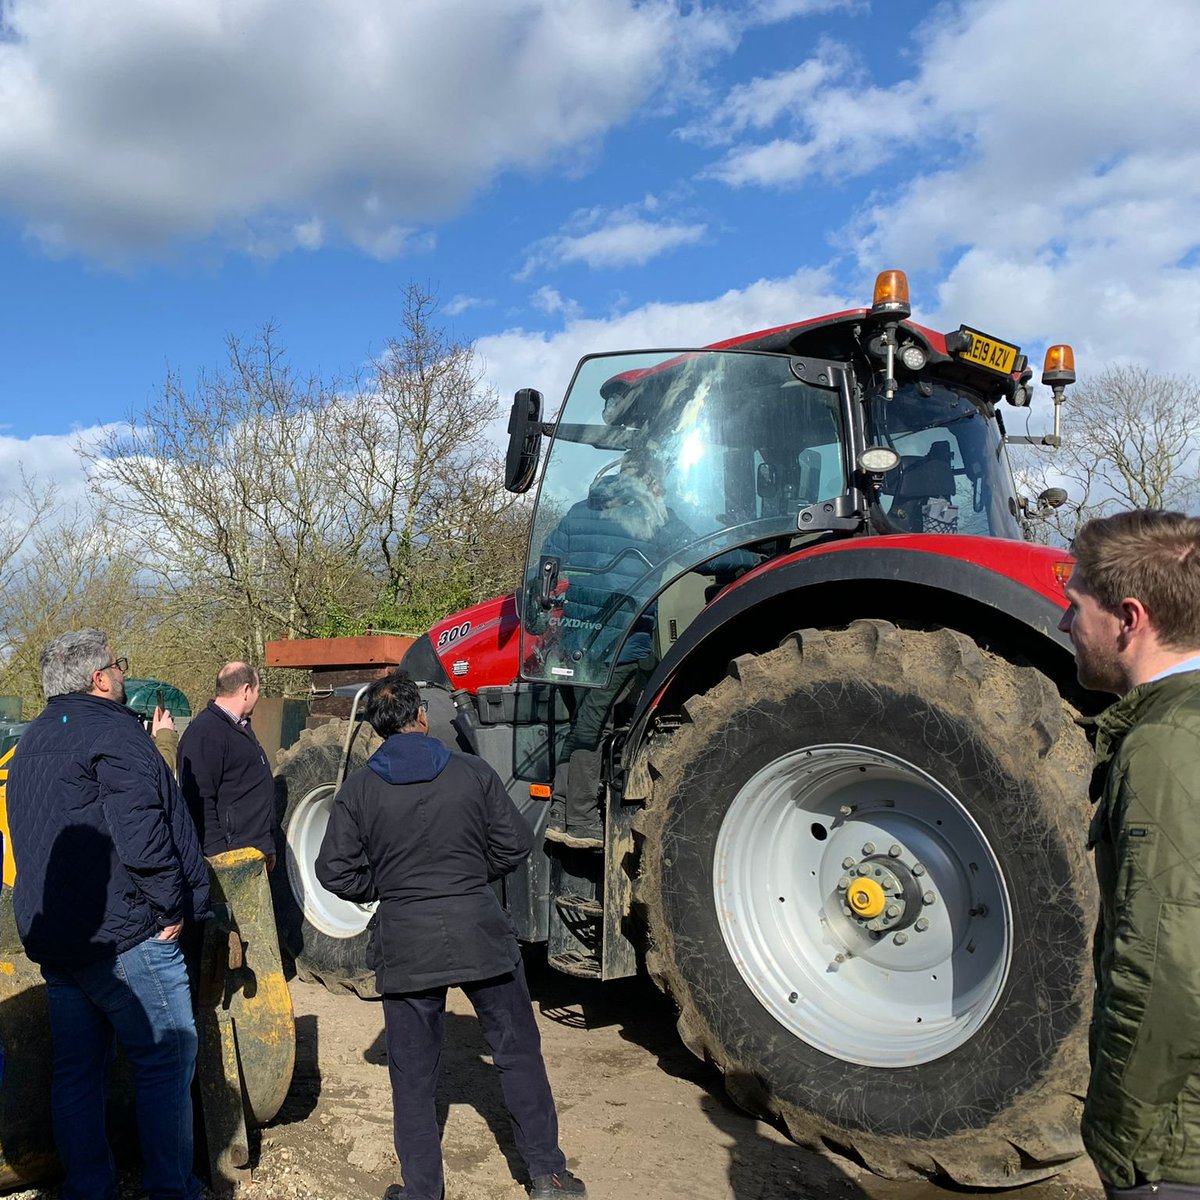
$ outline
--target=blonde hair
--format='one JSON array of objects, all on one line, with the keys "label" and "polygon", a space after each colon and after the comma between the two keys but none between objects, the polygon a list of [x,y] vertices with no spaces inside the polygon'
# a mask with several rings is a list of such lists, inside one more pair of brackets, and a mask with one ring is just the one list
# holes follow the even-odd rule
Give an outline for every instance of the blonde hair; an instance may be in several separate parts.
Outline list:
[{"label": "blonde hair", "polygon": [[1141,509],[1088,520],[1074,538],[1072,548],[1084,586],[1104,607],[1115,611],[1125,597],[1137,598],[1145,606],[1156,634],[1164,645],[1173,649],[1200,648],[1200,519],[1177,512]]}]

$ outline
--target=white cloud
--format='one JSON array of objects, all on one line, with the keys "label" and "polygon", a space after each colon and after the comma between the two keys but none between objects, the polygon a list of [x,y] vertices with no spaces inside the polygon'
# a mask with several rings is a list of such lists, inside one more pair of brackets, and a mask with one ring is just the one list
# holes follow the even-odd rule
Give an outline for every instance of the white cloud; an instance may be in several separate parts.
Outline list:
[{"label": "white cloud", "polygon": [[576,319],[580,313],[580,306],[574,301],[563,297],[558,290],[548,286],[542,286],[534,292],[530,299],[530,303],[535,309],[550,314],[562,314],[567,321]]},{"label": "white cloud", "polygon": [[731,185],[799,189],[869,177],[872,190],[831,239],[865,277],[885,266],[902,266],[914,274],[914,299],[937,327],[975,324],[1022,343],[1037,357],[1048,340],[1072,340],[1082,371],[1098,371],[1112,361],[1140,361],[1155,370],[1200,374],[1200,255],[1200,157],[1185,131],[1200,127],[1200,90],[1194,85],[1200,33],[1194,0],[1161,0],[1151,20],[1121,0],[1063,0],[1050,11],[1039,0],[967,0],[943,7],[914,37],[912,75],[888,87],[871,86],[848,53],[827,42],[793,71],[733,87],[711,117],[712,141],[732,143],[709,173]]},{"label": "white cloud", "polygon": [[676,304],[652,303],[605,317],[572,317],[558,333],[513,329],[477,340],[476,349],[486,366],[488,379],[501,396],[504,415],[516,389],[533,386],[545,394],[547,414],[556,413],[578,359],[588,353],[655,347],[693,347],[852,306],[823,269],[804,269],[784,278],[762,279],[708,300]]},{"label": "white cloud", "polygon": [[734,86],[720,104],[703,118],[680,131],[685,138],[706,143],[728,142],[749,130],[765,130],[785,116],[799,121],[821,95],[836,84],[840,85],[854,69],[854,58],[848,49],[828,39],[822,39],[815,55],[796,68]]},{"label": "white cloud", "polygon": [[163,249],[179,239],[222,233],[239,243],[245,227],[266,219],[272,228],[263,246],[308,245],[335,235],[382,257],[406,251],[412,226],[452,214],[501,171],[536,168],[625,121],[669,74],[685,68],[691,52],[708,52],[716,36],[681,16],[671,0],[407,0],[241,0],[236,4],[196,0],[5,0],[6,38],[0,42],[0,204],[27,222],[27,231],[52,250],[82,250],[114,260]]},{"label": "white cloud", "polygon": [[489,306],[494,302],[483,298],[460,293],[454,296],[442,309],[444,314],[451,317],[460,315],[469,310]]},{"label": "white cloud", "polygon": [[532,246],[517,278],[528,279],[538,270],[572,264],[583,264],[593,270],[645,265],[650,260],[680,247],[700,243],[708,233],[706,223],[675,220],[650,220],[648,216],[659,213],[663,206],[661,198],[648,194],[640,202],[615,209],[594,208],[575,212],[562,233],[539,241]]}]

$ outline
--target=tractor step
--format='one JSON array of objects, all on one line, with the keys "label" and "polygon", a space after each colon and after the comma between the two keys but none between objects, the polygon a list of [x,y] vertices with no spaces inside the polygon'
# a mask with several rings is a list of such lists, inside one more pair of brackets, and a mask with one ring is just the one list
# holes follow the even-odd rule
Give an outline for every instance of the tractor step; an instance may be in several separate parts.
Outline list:
[{"label": "tractor step", "polygon": [[573,952],[566,952],[548,956],[548,964],[556,970],[576,977],[596,979],[601,979],[601,964],[597,958]]}]

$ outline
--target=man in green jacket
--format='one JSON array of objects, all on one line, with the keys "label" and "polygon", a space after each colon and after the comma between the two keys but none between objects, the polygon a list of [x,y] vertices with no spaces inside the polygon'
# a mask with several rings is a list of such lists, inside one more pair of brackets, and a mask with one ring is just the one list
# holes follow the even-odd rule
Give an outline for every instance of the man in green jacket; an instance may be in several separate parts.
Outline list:
[{"label": "man in green jacket", "polygon": [[1088,521],[1073,542],[1076,563],[1066,589],[1069,605],[1059,626],[1072,639],[1080,684],[1121,697],[1096,722],[1092,798],[1098,803],[1088,836],[1094,852],[1102,906],[1094,946],[1096,985],[1091,1033],[1091,1073],[1082,1122],[1083,1141],[1110,1196],[1155,1194],[1159,1200],[1200,1196],[1200,519],[1169,512],[1141,510]]}]

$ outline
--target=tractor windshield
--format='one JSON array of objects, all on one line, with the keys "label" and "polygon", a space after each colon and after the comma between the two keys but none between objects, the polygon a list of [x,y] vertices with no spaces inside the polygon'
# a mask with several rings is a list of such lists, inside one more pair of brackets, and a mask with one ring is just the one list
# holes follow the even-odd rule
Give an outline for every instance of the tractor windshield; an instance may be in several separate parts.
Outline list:
[{"label": "tractor windshield", "polygon": [[523,596],[522,672],[525,678],[584,686],[605,684],[614,665],[638,661],[651,653],[655,616],[652,600],[673,578],[691,569],[719,571],[756,561],[738,547],[769,538],[796,535],[799,509],[842,493],[846,486],[839,392],[797,380],[787,356],[735,351],[655,352],[590,357],[581,362],[561,411],[538,494]]},{"label": "tractor windshield", "polygon": [[984,413],[981,400],[965,387],[923,383],[902,385],[890,402],[877,395],[868,406],[872,441],[892,447],[900,456],[900,465],[885,477],[880,501],[891,525],[902,532],[946,532],[1021,539],[1012,477],[998,423]]}]

